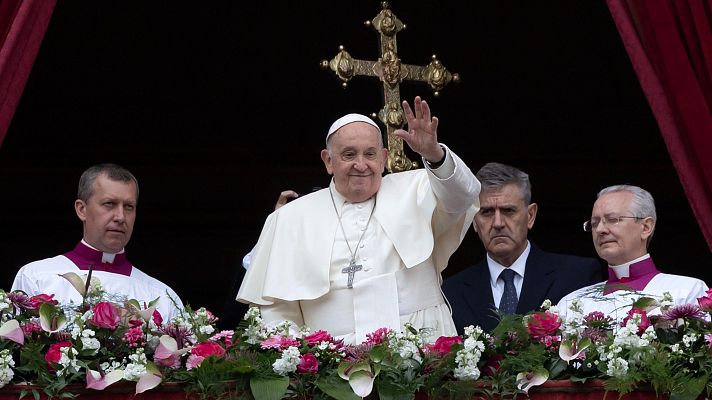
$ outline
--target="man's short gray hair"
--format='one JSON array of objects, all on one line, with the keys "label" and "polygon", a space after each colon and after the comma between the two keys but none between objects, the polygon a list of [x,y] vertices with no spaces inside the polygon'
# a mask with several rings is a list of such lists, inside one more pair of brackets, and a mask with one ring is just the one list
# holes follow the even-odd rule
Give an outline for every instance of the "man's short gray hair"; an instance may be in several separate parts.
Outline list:
[{"label": "man's short gray hair", "polygon": [[632,194],[631,208],[630,210],[636,217],[643,218],[651,217],[653,220],[657,220],[655,203],[651,194],[647,191],[637,186],[624,184],[622,185],[615,185],[607,187],[599,191],[597,198],[599,198],[605,194],[619,192],[628,192]]},{"label": "man's short gray hair", "polygon": [[477,179],[480,181],[483,192],[502,189],[505,185],[514,184],[519,188],[525,204],[529,205],[531,201],[531,185],[528,174],[512,166],[494,162],[491,162],[484,165],[476,174]]},{"label": "man's short gray hair", "polygon": [[94,183],[99,176],[106,175],[111,181],[118,181],[126,183],[133,182],[136,186],[137,198],[138,196],[138,188],[139,188],[137,180],[133,174],[125,168],[115,164],[109,163],[104,163],[89,167],[88,169],[83,172],[80,178],[78,186],[77,198],[85,202],[87,202],[93,193]]}]

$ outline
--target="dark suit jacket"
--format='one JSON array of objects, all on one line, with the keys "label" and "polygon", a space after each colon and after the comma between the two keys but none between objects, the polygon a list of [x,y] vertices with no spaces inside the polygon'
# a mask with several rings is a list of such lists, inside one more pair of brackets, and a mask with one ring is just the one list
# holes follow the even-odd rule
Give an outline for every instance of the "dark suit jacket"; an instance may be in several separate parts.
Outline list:
[{"label": "dark suit jacket", "polygon": [[[549,299],[555,305],[561,298],[579,288],[601,282],[603,280],[600,262],[597,259],[545,252],[532,243],[525,269],[524,277],[516,314],[523,314],[538,309],[545,299]],[[471,325],[478,325],[487,332],[491,332],[499,322],[491,289],[489,268],[486,259],[445,280],[443,290],[451,305],[455,325],[459,333],[463,335],[464,327]]]}]

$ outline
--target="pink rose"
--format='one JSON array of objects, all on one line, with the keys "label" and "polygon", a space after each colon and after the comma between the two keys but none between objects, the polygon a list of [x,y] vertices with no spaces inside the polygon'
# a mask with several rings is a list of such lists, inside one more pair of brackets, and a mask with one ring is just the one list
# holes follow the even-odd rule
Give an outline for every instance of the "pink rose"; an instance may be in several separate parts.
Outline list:
[{"label": "pink rose", "polygon": [[300,361],[297,367],[297,372],[304,374],[307,373],[314,373],[318,372],[318,368],[319,364],[317,358],[314,354],[310,353],[306,353],[300,357]]},{"label": "pink rose", "polygon": [[53,299],[54,294],[50,295],[44,294],[40,294],[33,296],[29,299],[29,303],[30,309],[39,309],[43,303],[48,303],[52,305],[57,305],[58,301]]},{"label": "pink rose", "polygon": [[633,307],[632,309],[628,311],[627,315],[621,323],[621,327],[625,327],[627,323],[633,315],[637,314],[641,314],[641,321],[638,326],[637,336],[641,336],[650,325],[651,327],[651,323],[647,316],[647,312],[641,309]]},{"label": "pink rose", "polygon": [[330,342],[333,340],[332,339],[331,335],[327,332],[323,330],[319,330],[309,335],[304,338],[310,346],[311,345],[315,345],[322,341],[326,342]]},{"label": "pink rose", "polygon": [[153,311],[152,317],[153,321],[156,325],[160,327],[162,325],[163,321],[163,319],[159,311],[157,309]]},{"label": "pink rose", "polygon": [[53,364],[58,364],[62,354],[60,349],[68,347],[72,347],[72,343],[69,341],[61,341],[63,342],[58,342],[51,345],[48,350],[45,356],[45,361],[46,361],[50,371],[54,371]]},{"label": "pink rose", "polygon": [[443,356],[451,352],[451,347],[455,344],[459,344],[463,343],[461,338],[458,336],[447,337],[445,336],[440,336],[436,341],[430,348],[439,355]]},{"label": "pink rose", "polygon": [[527,327],[530,334],[535,338],[543,338],[543,337],[555,335],[561,324],[557,315],[547,311],[533,314],[527,320]]},{"label": "pink rose", "polygon": [[186,361],[186,368],[189,370],[199,367],[202,362],[206,357],[211,356],[215,356],[221,358],[223,358],[225,354],[225,349],[217,343],[209,341],[200,343],[192,347],[191,354]]},{"label": "pink rose", "polygon": [[225,350],[220,344],[210,341],[206,341],[208,342],[203,342],[196,345],[191,349],[191,354],[203,357],[214,356],[221,358],[225,356]]},{"label": "pink rose", "polygon": [[712,289],[711,289],[707,291],[705,296],[698,298],[697,299],[699,305],[702,310],[706,312],[712,312],[712,294],[710,293]]},{"label": "pink rose", "polygon": [[120,318],[117,309],[111,302],[101,302],[92,307],[92,310],[94,314],[90,320],[92,324],[100,328],[115,330],[120,320]]}]

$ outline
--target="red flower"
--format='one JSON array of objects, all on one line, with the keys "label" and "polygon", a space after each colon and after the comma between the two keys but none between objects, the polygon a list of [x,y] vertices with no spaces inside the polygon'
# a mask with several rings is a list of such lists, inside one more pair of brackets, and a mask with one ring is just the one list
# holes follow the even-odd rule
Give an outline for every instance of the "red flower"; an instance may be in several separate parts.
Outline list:
[{"label": "red flower", "polygon": [[530,334],[535,338],[543,338],[543,337],[555,335],[561,324],[557,315],[547,311],[547,312],[536,313],[530,316],[530,317],[527,321],[527,327]]},{"label": "red flower", "polygon": [[120,319],[117,309],[111,302],[101,302],[92,307],[92,310],[94,314],[91,319],[91,323],[97,327],[114,330],[119,323]]},{"label": "red flower", "polygon": [[647,316],[647,312],[641,309],[633,307],[632,309],[628,311],[627,315],[621,323],[621,327],[625,327],[627,323],[633,315],[637,314],[641,314],[641,320],[638,326],[637,336],[641,336],[645,331],[651,324],[651,323]]},{"label": "red flower", "polygon": [[54,294],[49,295],[45,294],[37,294],[39,295],[32,296],[29,300],[29,305],[31,309],[39,309],[43,303],[48,303],[52,305],[57,305],[58,301],[53,299]]},{"label": "red flower", "polygon": [[445,336],[440,336],[436,341],[431,347],[432,350],[441,356],[445,355],[451,352],[451,347],[455,344],[459,344],[463,343],[461,338],[458,336],[447,337]]},{"label": "red flower", "polygon": [[45,361],[46,361],[50,371],[54,371],[53,364],[58,364],[62,354],[60,349],[68,347],[72,347],[72,343],[69,341],[61,341],[63,342],[58,342],[51,345],[48,350],[45,356]]},{"label": "red flower", "polygon": [[211,341],[207,341],[198,344],[192,347],[191,354],[202,357],[215,356],[220,358],[224,357],[225,353],[225,349],[219,344]]},{"label": "red flower", "polygon": [[302,373],[314,373],[318,372],[319,363],[315,355],[311,353],[306,353],[300,357],[300,361],[297,367],[297,372]]},{"label": "red flower", "polygon": [[482,373],[487,376],[495,376],[497,372],[498,372],[500,368],[501,362],[505,357],[499,354],[495,354],[490,358],[486,361],[485,365],[481,368]]},{"label": "red flower", "polygon": [[697,299],[699,305],[702,310],[708,312],[712,312],[712,289],[710,289],[706,291],[706,295]]},{"label": "red flower", "polygon": [[315,345],[323,341],[327,342],[331,342],[333,340],[332,339],[331,335],[327,332],[323,330],[319,330],[303,338],[307,341],[308,345]]},{"label": "red flower", "polygon": [[163,322],[163,319],[159,311],[157,309],[153,311],[152,317],[153,321],[156,325],[157,326],[161,326]]}]

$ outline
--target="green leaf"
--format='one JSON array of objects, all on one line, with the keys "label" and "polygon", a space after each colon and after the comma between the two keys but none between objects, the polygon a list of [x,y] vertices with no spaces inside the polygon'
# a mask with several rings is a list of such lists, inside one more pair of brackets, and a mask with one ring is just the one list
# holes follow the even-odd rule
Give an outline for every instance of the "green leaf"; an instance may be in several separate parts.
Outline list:
[{"label": "green leaf", "polygon": [[407,390],[400,386],[396,385],[391,382],[383,381],[379,381],[377,384],[377,388],[378,396],[380,400],[411,400],[415,398],[415,394]]},{"label": "green leaf", "polygon": [[680,390],[676,390],[677,388],[673,390],[670,396],[670,400],[693,400],[697,399],[704,389],[707,382],[708,376],[703,376],[696,379],[692,379],[688,381],[683,385],[681,385]]},{"label": "green leaf", "polygon": [[280,377],[265,378],[257,377],[252,377],[250,380],[250,386],[253,397],[257,400],[280,400],[286,392],[289,385],[289,378],[285,375]]},{"label": "green leaf", "polygon": [[358,400],[362,399],[354,393],[348,383],[342,379],[335,379],[335,377],[329,377],[331,378],[319,379],[315,384],[320,390],[329,396],[337,400]]}]

